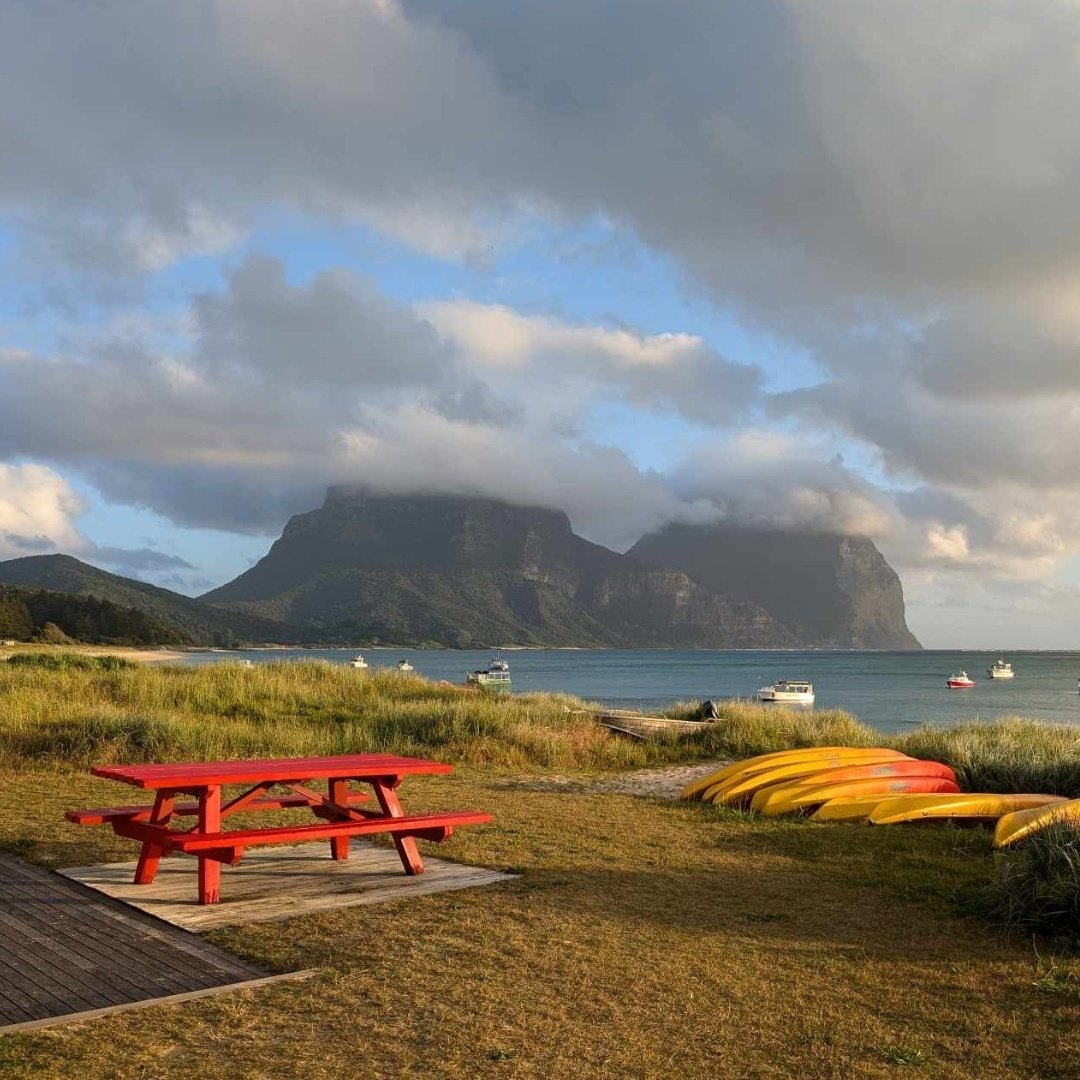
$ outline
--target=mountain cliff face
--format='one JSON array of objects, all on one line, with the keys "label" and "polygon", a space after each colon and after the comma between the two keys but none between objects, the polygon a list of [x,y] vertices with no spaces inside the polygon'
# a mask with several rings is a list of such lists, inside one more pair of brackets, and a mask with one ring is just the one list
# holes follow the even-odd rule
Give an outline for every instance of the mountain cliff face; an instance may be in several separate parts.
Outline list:
[{"label": "mountain cliff face", "polygon": [[787,644],[787,632],[758,604],[715,596],[680,571],[651,568],[574,535],[565,513],[537,508],[511,506],[494,500],[436,496],[375,496],[351,489],[331,489],[322,508],[293,518],[265,558],[234,581],[201,597],[203,601],[232,611],[284,622],[315,638],[444,644],[462,647],[509,643],[590,646],[736,646]]},{"label": "mountain cliff face", "polygon": [[725,525],[693,526],[672,524],[641,539],[628,553],[647,563],[683,571],[707,590],[758,603],[785,627],[793,639],[808,647],[909,649],[921,647],[906,625],[902,588],[899,578],[869,539],[817,533],[737,528]]}]

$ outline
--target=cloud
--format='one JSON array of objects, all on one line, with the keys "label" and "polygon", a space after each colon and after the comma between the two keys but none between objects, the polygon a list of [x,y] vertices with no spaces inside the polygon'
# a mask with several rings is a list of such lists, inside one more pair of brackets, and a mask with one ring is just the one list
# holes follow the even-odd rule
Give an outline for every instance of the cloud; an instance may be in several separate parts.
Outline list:
[{"label": "cloud", "polygon": [[[692,335],[652,334],[567,323],[551,317],[523,316],[507,308],[449,303],[414,309],[386,298],[368,280],[340,270],[327,270],[304,284],[291,284],[276,260],[253,257],[229,275],[222,290],[197,295],[186,318],[169,317],[155,340],[152,322],[117,318],[100,335],[73,339],[72,354],[0,356],[0,454],[28,456],[79,472],[111,501],[151,508],[180,524],[256,533],[275,533],[290,514],[312,507],[328,484],[363,482],[380,489],[481,494],[566,509],[586,534],[624,547],[668,519],[692,517],[701,509],[671,492],[661,476],[637,469],[622,450],[595,444],[586,433],[589,410],[621,396],[639,410],[673,411],[717,425],[751,408],[759,377],[756,369],[729,363]],[[126,564],[140,570],[133,552]]]},{"label": "cloud", "polygon": [[[1073,505],[1080,494],[1080,140],[1064,106],[1080,92],[1080,8],[1071,0],[904,0],[900,3],[688,0],[677,5],[619,0],[446,4],[423,0],[212,0],[48,6],[3,0],[5,93],[0,98],[0,214],[18,230],[27,277],[112,287],[193,254],[229,251],[266,215],[285,212],[305,222],[365,221],[437,256],[482,262],[540,221],[564,226],[598,219],[663,253],[724,312],[765,341],[801,351],[820,371],[819,384],[772,397],[767,418],[793,442],[771,446],[762,436],[759,371],[733,364],[693,336],[578,324],[461,299],[408,311],[359,276],[330,270],[297,287],[276,264],[254,259],[230,276],[225,291],[194,300],[189,339],[177,345],[116,335],[64,356],[0,355],[0,454],[75,466],[113,497],[160,508],[177,520],[259,530],[352,467],[419,483],[406,454],[426,462],[434,482],[468,483],[482,453],[501,454],[548,500],[566,483],[569,498],[618,511],[606,485],[622,482],[640,501],[626,519],[685,513],[702,498],[722,514],[796,522],[831,522],[872,533],[918,572],[1044,577],[1080,543]],[[663,410],[718,435],[664,484],[589,442],[588,410],[605,395],[640,411]],[[873,483],[831,463],[834,447],[854,445]]]},{"label": "cloud", "polygon": [[35,464],[14,465],[0,462],[0,558],[13,558],[81,545],[82,540],[72,520],[85,509],[82,500],[59,474],[49,468]]},{"label": "cloud", "polygon": [[761,374],[757,367],[729,362],[697,336],[684,333],[645,334],[631,329],[569,323],[547,316],[522,314],[505,306],[464,301],[424,303],[419,310],[462,355],[463,363],[476,373],[497,382],[509,379],[526,390],[533,404],[550,397],[551,412],[566,411],[567,402],[576,400],[583,406],[599,397],[617,396],[633,407],[650,410],[670,409],[690,421],[710,425],[728,425],[748,413],[760,394]]},{"label": "cloud", "polygon": [[90,561],[112,567],[121,573],[130,575],[139,576],[146,572],[156,573],[167,570],[195,569],[191,563],[179,556],[147,547],[135,548],[95,545],[83,546],[80,553]]}]

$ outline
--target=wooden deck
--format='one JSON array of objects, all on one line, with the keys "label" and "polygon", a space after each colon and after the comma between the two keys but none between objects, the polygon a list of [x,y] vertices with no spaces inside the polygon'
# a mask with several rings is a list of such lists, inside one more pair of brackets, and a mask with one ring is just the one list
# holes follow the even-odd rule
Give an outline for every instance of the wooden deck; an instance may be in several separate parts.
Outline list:
[{"label": "wooden deck", "polygon": [[395,900],[509,880],[516,875],[424,856],[425,873],[416,877],[405,875],[395,849],[353,840],[348,861],[331,860],[326,843],[257,848],[247,851],[238,866],[222,868],[221,902],[207,906],[198,905],[195,886],[196,859],[180,856],[162,859],[156,880],[150,885],[132,884],[136,862],[68,869],[61,872],[82,883],[186,929],[200,931],[228,925],[285,919],[307,913]]},{"label": "wooden deck", "polygon": [[190,933],[171,927],[50,871],[28,865],[13,857],[0,854],[0,1032],[26,1030],[168,1001],[182,1001],[227,989],[308,975],[267,976],[266,972],[235,958]]}]

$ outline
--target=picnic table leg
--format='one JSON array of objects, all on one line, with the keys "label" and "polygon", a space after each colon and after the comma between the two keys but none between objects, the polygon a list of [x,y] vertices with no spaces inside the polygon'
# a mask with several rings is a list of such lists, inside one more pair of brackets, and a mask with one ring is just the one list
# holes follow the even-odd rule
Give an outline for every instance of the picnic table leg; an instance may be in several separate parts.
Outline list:
[{"label": "picnic table leg", "polygon": [[[348,781],[344,779],[330,779],[328,792],[330,800],[344,809],[348,809]],[[350,853],[350,838],[346,836],[337,836],[331,838],[330,842],[332,858],[336,861],[348,860]]]},{"label": "picnic table leg", "polygon": [[[134,878],[134,884],[152,884],[156,875],[163,849],[160,845],[145,840],[142,845]],[[172,816],[176,793],[162,789],[157,792],[149,823],[167,825]]]},{"label": "picnic table leg", "polygon": [[[373,780],[372,786],[384,814],[391,817],[404,817],[405,813],[397,796],[396,789],[400,783],[400,779],[392,780]],[[407,875],[419,875],[425,871],[414,837],[392,834],[393,842]]]},{"label": "picnic table leg", "polygon": [[[198,827],[201,833],[220,833],[221,789],[219,785],[210,785],[199,795]],[[220,863],[214,859],[198,856],[198,883],[200,904],[207,905],[220,902]]]}]

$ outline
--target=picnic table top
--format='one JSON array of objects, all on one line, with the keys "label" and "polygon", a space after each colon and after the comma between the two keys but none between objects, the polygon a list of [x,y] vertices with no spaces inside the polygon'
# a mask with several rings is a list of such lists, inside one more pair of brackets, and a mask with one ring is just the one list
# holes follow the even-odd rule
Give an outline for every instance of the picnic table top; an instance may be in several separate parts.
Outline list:
[{"label": "picnic table top", "polygon": [[96,776],[121,782],[145,789],[197,787],[222,784],[331,778],[362,778],[419,774],[444,774],[452,772],[452,765],[427,760],[387,754],[359,754],[336,756],[237,760],[212,762],[119,765],[93,767],[90,772]]}]

